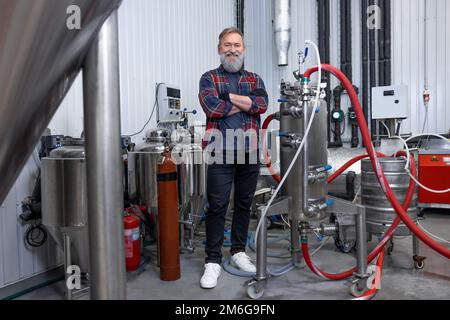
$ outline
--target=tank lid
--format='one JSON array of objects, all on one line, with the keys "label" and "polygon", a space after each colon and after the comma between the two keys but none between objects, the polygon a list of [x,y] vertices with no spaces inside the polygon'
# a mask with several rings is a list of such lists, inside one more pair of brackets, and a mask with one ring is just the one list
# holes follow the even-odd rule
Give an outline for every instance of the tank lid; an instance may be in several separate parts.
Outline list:
[{"label": "tank lid", "polygon": [[85,158],[85,151],[84,146],[64,146],[59,148],[58,148],[50,152],[50,154],[49,158],[62,158],[66,159],[77,158]]},{"label": "tank lid", "polygon": [[159,129],[150,130],[146,135],[146,140],[149,142],[166,142],[169,140],[170,136],[170,131],[166,129],[158,128]]}]

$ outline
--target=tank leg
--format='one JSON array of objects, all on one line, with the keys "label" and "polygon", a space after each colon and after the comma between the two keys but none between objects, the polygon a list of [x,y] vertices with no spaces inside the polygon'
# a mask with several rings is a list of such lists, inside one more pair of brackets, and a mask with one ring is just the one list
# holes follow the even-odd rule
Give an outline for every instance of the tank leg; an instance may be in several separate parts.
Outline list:
[{"label": "tank leg", "polygon": [[264,289],[267,278],[267,219],[262,217],[263,210],[258,210],[258,223],[262,218],[261,226],[256,240],[257,244],[256,257],[256,277],[246,282],[245,285],[247,288],[247,292],[248,296],[252,299],[258,299],[262,297],[264,293]]},{"label": "tank leg", "polygon": [[184,215],[184,214],[180,216],[180,220],[181,222],[179,223],[180,241],[180,248],[182,251],[186,247],[185,244],[185,227],[184,220],[185,222]]},{"label": "tank leg", "polygon": [[71,267],[71,245],[70,238],[65,232],[64,234],[64,271],[65,275],[66,293],[66,299],[68,300],[72,300],[72,289],[69,287],[68,282],[68,275],[67,271],[69,267],[70,265]]},{"label": "tank leg", "polygon": [[346,285],[350,287],[350,292],[354,297],[358,297],[368,290],[367,282],[370,276],[367,272],[367,238],[366,225],[365,208],[361,206],[358,206],[358,213],[355,217],[356,223],[356,233],[357,265],[357,272]]}]

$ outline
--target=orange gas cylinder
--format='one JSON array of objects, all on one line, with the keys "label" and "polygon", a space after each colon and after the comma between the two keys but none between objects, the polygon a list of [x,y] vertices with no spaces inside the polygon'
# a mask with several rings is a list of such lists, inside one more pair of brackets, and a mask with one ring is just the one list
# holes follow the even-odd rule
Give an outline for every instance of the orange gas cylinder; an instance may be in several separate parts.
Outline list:
[{"label": "orange gas cylinder", "polygon": [[171,157],[170,152],[166,152],[162,164],[158,165],[158,173],[157,177],[158,185],[158,213],[159,235],[160,259],[160,280],[171,281],[178,280],[180,276],[179,236],[178,194],[177,183],[177,168],[176,163]]}]

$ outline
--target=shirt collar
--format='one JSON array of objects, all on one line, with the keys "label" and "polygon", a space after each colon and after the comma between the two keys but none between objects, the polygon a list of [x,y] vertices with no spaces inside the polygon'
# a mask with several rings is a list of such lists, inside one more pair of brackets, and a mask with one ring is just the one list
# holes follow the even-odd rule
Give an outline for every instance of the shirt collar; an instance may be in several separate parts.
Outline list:
[{"label": "shirt collar", "polygon": [[[220,69],[218,70],[222,73],[228,73],[225,69],[222,64],[221,64],[218,69]],[[245,75],[245,71],[243,67],[242,66],[241,70],[238,71],[238,75],[239,73],[242,77],[243,76]]]}]

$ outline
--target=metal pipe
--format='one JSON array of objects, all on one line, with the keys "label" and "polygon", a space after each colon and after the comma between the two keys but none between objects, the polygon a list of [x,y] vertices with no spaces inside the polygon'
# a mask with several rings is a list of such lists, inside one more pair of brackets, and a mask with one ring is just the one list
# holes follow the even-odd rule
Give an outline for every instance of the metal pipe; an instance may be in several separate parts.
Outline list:
[{"label": "metal pipe", "polygon": [[346,38],[347,42],[345,43],[346,49],[346,54],[347,74],[349,79],[353,82],[352,58],[352,5],[351,0],[347,0],[346,6],[345,17]]},{"label": "metal pipe", "polygon": [[387,85],[386,84],[385,73],[386,64],[385,49],[385,40],[386,24],[385,19],[386,21],[385,4],[385,0],[381,0],[379,4],[381,10],[382,16],[382,30],[378,30],[378,39],[377,43],[378,47],[378,70],[379,68],[378,75],[379,73],[378,81],[378,85],[383,86]]},{"label": "metal pipe", "polygon": [[413,234],[412,236],[413,252],[413,256],[419,256],[420,254],[420,247],[419,240],[417,236]]},{"label": "metal pipe", "polygon": [[292,262],[294,265],[298,265],[302,261],[301,248],[299,240],[300,234],[299,230],[298,229],[299,224],[299,220],[293,213],[293,215],[290,221],[291,227],[291,254]]},{"label": "metal pipe", "polygon": [[236,0],[235,5],[236,3],[236,25],[239,30],[243,33],[246,31],[244,30],[245,24],[245,0]]},{"label": "metal pipe", "polygon": [[423,43],[424,49],[424,84],[425,90],[429,89],[428,68],[428,52],[427,47],[428,43],[427,40],[427,36],[428,28],[427,30],[428,24],[428,9],[427,0],[424,0],[424,45]]},{"label": "metal pipe", "polygon": [[118,16],[116,10],[107,20],[101,29],[96,40],[91,47],[84,63],[83,76],[86,149],[88,204],[91,279],[91,299],[112,299],[117,300],[126,298],[126,281],[122,213],[123,209],[123,197],[120,118],[120,100],[118,44]]},{"label": "metal pipe", "polygon": [[348,39],[347,28],[347,23],[346,19],[347,17],[346,13],[347,7],[347,0],[341,0],[340,3],[340,51],[341,69],[346,76],[349,77],[349,76],[347,68],[347,43],[349,43]]},{"label": "metal pipe", "polygon": [[392,17],[391,16],[392,8],[391,4],[391,0],[385,0],[384,8],[384,12],[385,16],[383,20],[385,25],[384,29],[385,33],[385,43],[384,47],[385,53],[384,51],[385,59],[385,85],[387,86],[392,84],[392,56],[391,49],[392,41],[391,32],[392,28],[391,21]]},{"label": "metal pipe", "polygon": [[65,232],[63,236],[64,242],[64,267],[66,290],[66,299],[68,300],[72,300],[72,290],[73,289],[69,288],[67,280],[68,280],[68,272],[67,274],[68,269],[71,265],[71,244],[69,234],[68,236]]},{"label": "metal pipe", "polygon": [[257,246],[256,259],[257,263],[256,274],[256,279],[258,281],[267,279],[267,221],[266,217],[262,217],[263,210],[259,210],[258,219],[258,224],[261,218],[263,219],[257,239]]},{"label": "metal pipe", "polygon": [[361,83],[362,97],[363,111],[365,118],[366,122],[369,123],[369,65],[368,36],[367,20],[367,16],[368,0],[361,0],[361,17],[362,39],[362,79]]},{"label": "metal pipe", "polygon": [[[370,117],[372,118],[373,111],[372,108],[372,97],[371,92],[372,88],[377,86],[377,69],[376,64],[377,54],[376,47],[377,33],[375,29],[370,29],[368,33],[369,33],[369,78],[368,95],[369,99],[368,101],[368,105],[370,109]],[[376,124],[375,120],[371,119],[371,129],[372,137],[379,134]],[[369,5],[374,6],[376,0],[369,0]]]},{"label": "metal pipe", "polygon": [[357,260],[357,271],[359,275],[365,275],[367,271],[367,245],[366,236],[367,238],[366,229],[366,223],[365,208],[361,206],[358,206],[358,213],[355,217],[356,221],[356,238]]},{"label": "metal pipe", "polygon": [[[303,212],[305,216],[309,217],[308,192],[309,178],[308,180],[309,170],[309,144],[308,142],[304,144],[302,152],[300,156],[301,160],[301,164],[300,169],[302,173],[302,178],[301,180],[302,188],[301,192],[302,196],[302,206]],[[308,101],[303,101],[303,115],[302,119],[303,123],[303,129],[302,136],[305,140],[305,133],[308,127],[308,123],[310,118],[310,109]],[[293,224],[291,228],[291,229],[295,229],[294,228]]]},{"label": "metal pipe", "polygon": [[[330,58],[330,0],[318,0],[318,28],[319,50],[321,58],[323,63],[331,63]],[[331,81],[330,77],[323,77],[324,81],[326,79],[327,84],[327,88],[325,90],[326,96],[325,100],[327,104],[327,142],[330,143],[331,141],[331,130],[330,126],[331,118]]]},{"label": "metal pipe", "polygon": [[274,27],[276,48],[278,53],[278,66],[288,66],[288,57],[291,39],[291,10],[290,8],[291,4],[290,0],[274,0],[275,8],[275,12]]}]

